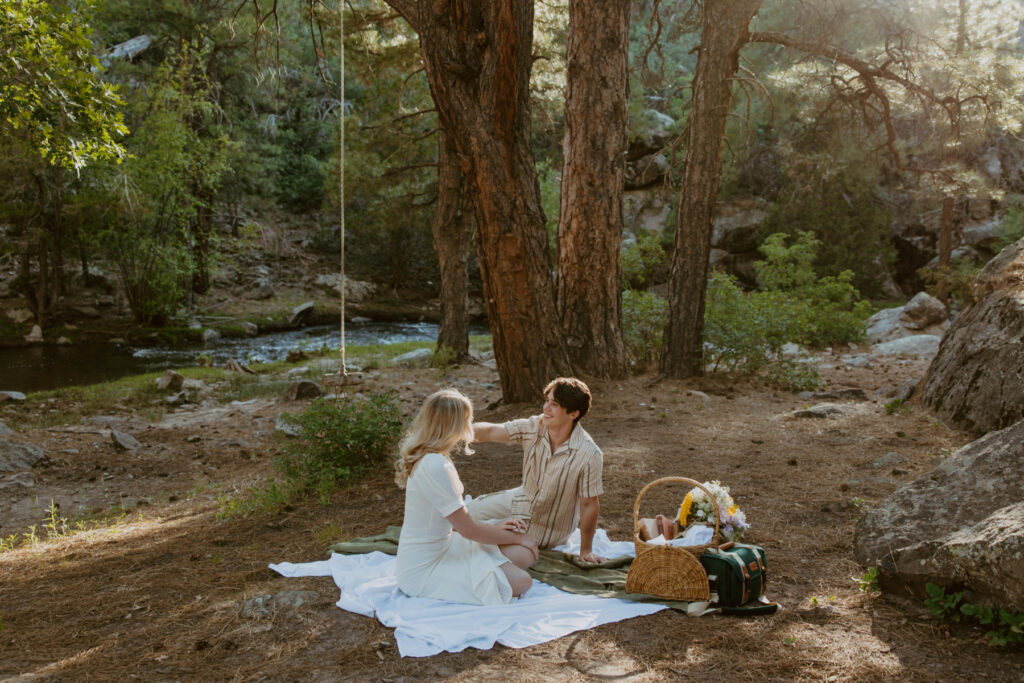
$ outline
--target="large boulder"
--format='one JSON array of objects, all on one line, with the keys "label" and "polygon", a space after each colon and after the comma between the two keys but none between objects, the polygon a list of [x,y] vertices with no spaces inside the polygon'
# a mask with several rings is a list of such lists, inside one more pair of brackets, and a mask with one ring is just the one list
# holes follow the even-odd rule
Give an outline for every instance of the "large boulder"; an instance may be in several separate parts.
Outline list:
[{"label": "large boulder", "polygon": [[1024,238],[1006,248],[986,265],[975,281],[976,301],[961,312],[944,338],[929,368],[921,394],[921,402],[950,424],[980,434],[1016,423],[1024,416]]},{"label": "large boulder", "polygon": [[928,473],[901,488],[859,520],[855,535],[855,556],[861,564],[878,567],[882,588],[924,596],[924,584],[931,583],[955,590],[966,589],[972,602],[1024,610],[1024,477],[1018,476],[1024,466],[1024,419],[1009,428],[989,434],[965,446]]}]

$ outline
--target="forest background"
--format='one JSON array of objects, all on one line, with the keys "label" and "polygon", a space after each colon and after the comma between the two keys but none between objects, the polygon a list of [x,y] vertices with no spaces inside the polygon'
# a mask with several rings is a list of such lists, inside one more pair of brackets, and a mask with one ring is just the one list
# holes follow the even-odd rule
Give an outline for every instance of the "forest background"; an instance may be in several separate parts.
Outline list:
[{"label": "forest background", "polygon": [[[800,368],[781,366],[778,351],[787,340],[820,346],[857,340],[872,302],[905,298],[926,287],[958,306],[969,296],[965,283],[985,259],[1024,232],[1024,146],[1020,143],[1022,6],[1014,0],[943,3],[842,0],[725,3],[617,2],[599,6],[569,2],[511,3],[508,18],[469,3],[345,2],[345,84],[338,84],[338,5],[231,1],[5,2],[0,87],[0,142],[6,162],[0,172],[0,257],[15,274],[5,292],[29,300],[34,321],[0,319],[2,337],[19,338],[32,321],[57,332],[72,318],[66,302],[78,290],[101,283],[117,291],[140,326],[171,327],[202,307],[219,267],[272,230],[287,242],[293,230],[308,251],[334,260],[341,242],[339,169],[344,162],[345,267],[350,277],[375,283],[397,300],[441,300],[441,344],[457,357],[467,354],[467,292],[486,301],[505,398],[522,401],[552,374],[578,370],[605,377],[658,364],[671,377],[700,373],[705,361],[735,369],[775,368],[783,384],[801,387]],[[511,80],[528,78],[528,96],[509,110],[526,122],[525,170],[513,182],[520,209],[479,227],[489,197],[481,162],[466,150],[486,137],[459,130],[458,105],[438,106],[439,70],[471,82],[487,64],[430,67],[447,28],[482,29],[470,39],[501,44],[505,22],[533,34]],[[706,282],[714,207],[752,201],[767,207],[754,256]],[[571,108],[586,83],[612,93],[607,110]],[[977,249],[953,250],[977,221],[994,223],[996,234]],[[578,153],[574,136],[581,129],[608,143],[608,161]],[[618,82],[600,69],[622,44],[628,70]],[[526,309],[560,320],[549,339],[521,315]],[[493,238],[514,232],[528,247],[512,259]],[[443,269],[445,240],[461,249]],[[513,285],[518,260],[533,270]],[[569,277],[590,269],[599,277],[589,282]],[[343,154],[337,116],[345,110]],[[477,250],[467,249],[475,217]]]}]

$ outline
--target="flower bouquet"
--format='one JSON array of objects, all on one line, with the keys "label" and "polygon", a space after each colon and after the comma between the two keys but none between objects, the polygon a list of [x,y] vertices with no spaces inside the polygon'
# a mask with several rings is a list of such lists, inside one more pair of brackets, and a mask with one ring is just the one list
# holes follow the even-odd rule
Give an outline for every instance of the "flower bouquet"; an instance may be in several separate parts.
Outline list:
[{"label": "flower bouquet", "polygon": [[[744,513],[734,501],[729,492],[729,488],[716,480],[702,484],[714,497],[718,504],[720,512],[719,528],[724,538],[730,541],[738,541],[749,527]],[[688,492],[680,507],[678,518],[680,525],[685,528],[693,524],[714,525],[714,505],[702,489],[695,487]]]}]

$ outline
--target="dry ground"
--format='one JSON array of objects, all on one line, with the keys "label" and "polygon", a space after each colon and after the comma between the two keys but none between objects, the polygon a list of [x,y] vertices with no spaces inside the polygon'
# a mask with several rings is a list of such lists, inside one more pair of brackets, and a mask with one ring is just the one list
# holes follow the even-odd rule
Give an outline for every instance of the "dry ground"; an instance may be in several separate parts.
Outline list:
[{"label": "dry ground", "polygon": [[[945,427],[915,405],[893,416],[883,409],[889,394],[909,378],[923,375],[925,363],[893,361],[879,368],[826,370],[827,389],[863,388],[869,400],[849,403],[850,414],[822,419],[794,418],[792,411],[825,399],[802,397],[730,378],[653,382],[651,377],[592,382],[597,402],[584,423],[606,454],[601,523],[614,539],[629,537],[635,496],[645,482],[672,475],[727,483],[753,526],[747,540],[766,547],[771,571],[770,596],[784,607],[775,617],[687,617],[668,611],[598,628],[521,651],[500,647],[415,659],[398,657],[392,633],[374,620],[334,608],[337,592],[330,578],[282,579],[267,568],[268,562],[319,560],[329,542],[378,532],[402,519],[402,494],[385,473],[335,495],[330,503],[300,502],[275,515],[217,520],[217,496],[235,495],[269,475],[277,414],[302,407],[265,401],[176,412],[151,425],[126,405],[117,428],[135,435],[144,445],[136,454],[115,451],[103,423],[20,432],[15,438],[45,446],[53,464],[37,471],[33,499],[9,504],[0,534],[6,536],[43,517],[51,496],[67,518],[104,510],[121,500],[130,513],[106,527],[0,552],[0,680],[387,680],[778,680],[1024,680],[1024,652],[989,649],[978,630],[936,622],[920,602],[860,593],[855,579],[865,572],[852,558],[853,529],[860,511],[920,474],[970,437]],[[434,370],[383,370],[367,389],[398,388],[409,410],[440,384],[463,388],[479,407],[497,398],[494,371],[474,364],[443,379]],[[521,455],[512,447],[488,445],[457,462],[468,492],[477,494],[516,483]],[[252,596],[310,589],[321,595],[315,604],[279,610],[264,618],[242,616],[239,604]],[[686,491],[660,485],[644,501],[645,512],[668,512]],[[538,406],[521,405],[480,412],[479,418],[494,421],[531,414]],[[870,464],[892,451],[907,458],[901,465],[878,469]],[[27,405],[17,411],[59,410],[59,405]]]}]

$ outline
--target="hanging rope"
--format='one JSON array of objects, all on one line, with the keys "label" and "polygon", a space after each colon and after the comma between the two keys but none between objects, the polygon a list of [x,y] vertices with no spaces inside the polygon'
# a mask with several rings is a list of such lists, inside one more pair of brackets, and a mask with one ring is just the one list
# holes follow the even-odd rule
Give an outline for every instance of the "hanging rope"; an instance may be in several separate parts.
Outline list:
[{"label": "hanging rope", "polygon": [[339,28],[340,42],[339,53],[340,69],[339,74],[340,102],[340,149],[339,153],[340,215],[340,313],[340,364],[339,374],[343,377],[347,376],[345,353],[345,207],[344,183],[345,169],[345,102],[344,79],[345,74],[344,51],[344,0],[339,0]]}]

